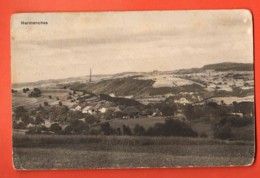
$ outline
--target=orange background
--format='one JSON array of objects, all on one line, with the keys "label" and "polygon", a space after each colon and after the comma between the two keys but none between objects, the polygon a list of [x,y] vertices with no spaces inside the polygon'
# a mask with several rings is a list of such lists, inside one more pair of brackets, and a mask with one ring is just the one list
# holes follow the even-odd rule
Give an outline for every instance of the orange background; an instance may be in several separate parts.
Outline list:
[{"label": "orange background", "polygon": [[256,159],[254,165],[249,167],[215,168],[186,168],[142,169],[86,170],[50,171],[15,171],[12,164],[12,144],[11,133],[12,129],[11,114],[11,91],[10,40],[10,18],[13,13],[24,12],[76,12],[99,11],[152,10],[165,10],[206,9],[250,9],[253,15],[254,25],[254,42],[255,70],[256,119],[257,141],[259,141],[260,131],[260,125],[258,125],[260,107],[257,107],[259,103],[260,81],[259,75],[260,71],[260,56],[260,8],[256,0],[219,0],[215,1],[209,0],[101,0],[15,0],[0,0],[0,178],[12,178],[16,177],[23,178],[23,177],[40,178],[52,177],[59,178],[67,178],[72,177],[77,178],[84,177],[99,178],[103,177],[130,178],[136,177],[141,178],[147,177],[148,178],[172,177],[185,178],[204,178],[208,177],[213,178],[240,178],[244,177],[251,178],[260,177],[260,162],[258,153],[259,149],[258,142],[256,149]]}]

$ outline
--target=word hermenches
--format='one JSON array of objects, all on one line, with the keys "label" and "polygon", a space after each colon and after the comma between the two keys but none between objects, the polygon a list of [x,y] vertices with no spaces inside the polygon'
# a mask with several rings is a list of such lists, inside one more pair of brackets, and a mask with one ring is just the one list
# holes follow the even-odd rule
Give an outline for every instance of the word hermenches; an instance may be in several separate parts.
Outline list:
[{"label": "word hermenches", "polygon": [[21,21],[21,25],[48,25],[48,22],[46,21],[37,21],[29,22]]}]

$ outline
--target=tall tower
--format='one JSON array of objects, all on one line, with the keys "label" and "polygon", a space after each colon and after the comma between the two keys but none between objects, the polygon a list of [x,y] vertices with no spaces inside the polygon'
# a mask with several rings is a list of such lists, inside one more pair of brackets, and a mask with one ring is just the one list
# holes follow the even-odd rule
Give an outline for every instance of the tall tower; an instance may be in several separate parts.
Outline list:
[{"label": "tall tower", "polygon": [[92,80],[92,69],[90,68],[89,81],[91,84]]}]

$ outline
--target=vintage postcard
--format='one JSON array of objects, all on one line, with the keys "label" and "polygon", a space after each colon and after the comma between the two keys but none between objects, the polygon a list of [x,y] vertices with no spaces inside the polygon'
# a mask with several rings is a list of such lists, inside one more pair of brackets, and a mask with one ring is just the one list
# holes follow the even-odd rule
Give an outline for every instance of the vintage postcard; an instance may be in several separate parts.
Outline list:
[{"label": "vintage postcard", "polygon": [[16,169],[76,169],[111,168],[153,168],[239,166],[248,166],[254,163],[255,147],[254,72],[252,14],[246,10],[194,10],[192,11],[156,11],[110,12],[58,13],[22,13],[13,15],[11,21],[11,50],[12,94],[13,162]]}]

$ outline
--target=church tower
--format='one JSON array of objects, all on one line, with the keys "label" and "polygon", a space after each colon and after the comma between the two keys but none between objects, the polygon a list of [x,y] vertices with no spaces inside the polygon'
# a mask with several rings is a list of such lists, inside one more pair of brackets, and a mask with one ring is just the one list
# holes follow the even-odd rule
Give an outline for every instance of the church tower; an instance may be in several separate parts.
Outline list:
[{"label": "church tower", "polygon": [[89,81],[91,84],[92,80],[92,69],[90,68]]}]

